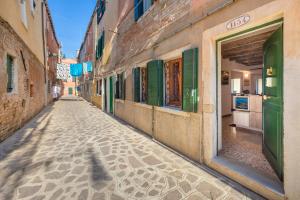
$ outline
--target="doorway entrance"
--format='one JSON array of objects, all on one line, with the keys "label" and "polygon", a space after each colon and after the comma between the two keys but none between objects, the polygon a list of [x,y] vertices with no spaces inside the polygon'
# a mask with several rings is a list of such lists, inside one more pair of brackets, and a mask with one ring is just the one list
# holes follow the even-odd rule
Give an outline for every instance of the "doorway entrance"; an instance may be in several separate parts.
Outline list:
[{"label": "doorway entrance", "polygon": [[265,176],[275,181],[283,181],[283,147],[282,143],[283,129],[283,28],[282,23],[277,23],[269,26],[224,39],[219,41],[219,52],[218,61],[221,72],[219,84],[220,92],[219,100],[220,104],[219,115],[218,156],[236,164],[250,169],[255,173]]}]

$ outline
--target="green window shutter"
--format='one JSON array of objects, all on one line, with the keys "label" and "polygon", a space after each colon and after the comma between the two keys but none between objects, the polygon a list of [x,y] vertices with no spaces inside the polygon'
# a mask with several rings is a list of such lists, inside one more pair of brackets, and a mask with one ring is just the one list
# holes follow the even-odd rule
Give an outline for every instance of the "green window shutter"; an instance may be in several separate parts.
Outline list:
[{"label": "green window shutter", "polygon": [[101,49],[102,47],[102,35],[99,39],[99,47],[98,45],[99,53],[99,59],[102,55]]},{"label": "green window shutter", "polygon": [[163,104],[163,61],[161,60],[154,60],[147,63],[147,104],[152,105],[158,106],[162,106]]},{"label": "green window shutter", "polygon": [[182,110],[188,112],[197,112],[198,107],[198,48],[194,48],[196,49],[191,49],[184,51],[182,56],[183,58],[183,95]]},{"label": "green window shutter", "polygon": [[11,56],[7,55],[7,92],[12,92],[13,88],[13,58]]},{"label": "green window shutter", "polygon": [[103,52],[105,44],[105,37],[104,39],[105,35],[105,32],[104,31],[102,32],[101,41],[102,39],[101,46],[102,44],[101,49],[101,57],[103,54]]},{"label": "green window shutter", "polygon": [[96,49],[96,59],[100,58],[98,56],[98,44],[97,42]]},{"label": "green window shutter", "polygon": [[140,102],[140,68],[134,68],[133,71],[134,87],[134,101],[136,102]]}]

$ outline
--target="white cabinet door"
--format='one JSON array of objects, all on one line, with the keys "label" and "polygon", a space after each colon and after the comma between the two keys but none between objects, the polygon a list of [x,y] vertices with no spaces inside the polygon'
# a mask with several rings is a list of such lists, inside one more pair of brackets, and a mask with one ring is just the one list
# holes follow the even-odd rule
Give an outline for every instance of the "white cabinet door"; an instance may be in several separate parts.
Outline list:
[{"label": "white cabinet door", "polygon": [[241,111],[234,111],[233,114],[234,124],[238,127],[249,127],[249,121],[250,115],[249,117],[250,113],[249,112]]}]

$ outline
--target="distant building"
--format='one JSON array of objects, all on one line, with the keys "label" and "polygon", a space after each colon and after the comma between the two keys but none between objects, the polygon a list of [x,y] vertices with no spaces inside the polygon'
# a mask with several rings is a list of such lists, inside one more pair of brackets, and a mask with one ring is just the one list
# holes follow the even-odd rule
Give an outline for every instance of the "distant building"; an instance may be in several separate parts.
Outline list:
[{"label": "distant building", "polygon": [[70,64],[74,64],[78,62],[77,61],[76,59],[67,58],[63,59],[60,65],[61,67],[61,77],[64,77],[61,79],[63,83],[62,90],[62,95],[65,96],[73,96],[78,95],[76,85],[75,78],[70,75]]}]

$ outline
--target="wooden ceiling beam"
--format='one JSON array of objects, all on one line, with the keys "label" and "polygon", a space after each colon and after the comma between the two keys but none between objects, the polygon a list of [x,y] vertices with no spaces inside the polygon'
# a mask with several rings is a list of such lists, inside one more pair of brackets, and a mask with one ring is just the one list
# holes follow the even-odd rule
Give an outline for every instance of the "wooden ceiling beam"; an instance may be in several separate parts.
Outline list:
[{"label": "wooden ceiling beam", "polygon": [[259,43],[263,43],[267,40],[266,39],[270,37],[273,32],[274,31],[270,31],[265,33],[263,33],[255,36],[247,37],[249,38],[238,39],[240,40],[230,42],[222,45],[222,49],[223,48],[226,50],[236,47],[240,46],[244,46],[248,44]]},{"label": "wooden ceiling beam", "polygon": [[263,56],[263,52],[261,51],[262,52],[258,52],[252,53],[254,52],[249,52],[241,54],[237,54],[229,57],[230,60],[239,59],[237,58],[252,57],[256,57]]},{"label": "wooden ceiling beam", "polygon": [[250,47],[246,49],[242,49],[238,50],[230,51],[222,53],[222,57],[225,58],[227,58],[240,55],[248,54],[252,54],[259,53],[263,52],[263,51],[262,47],[257,47],[253,46],[255,47]]}]

